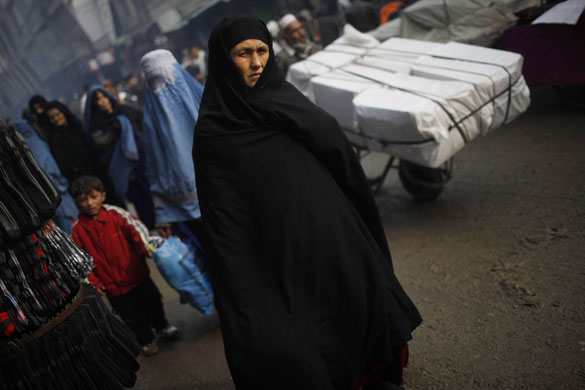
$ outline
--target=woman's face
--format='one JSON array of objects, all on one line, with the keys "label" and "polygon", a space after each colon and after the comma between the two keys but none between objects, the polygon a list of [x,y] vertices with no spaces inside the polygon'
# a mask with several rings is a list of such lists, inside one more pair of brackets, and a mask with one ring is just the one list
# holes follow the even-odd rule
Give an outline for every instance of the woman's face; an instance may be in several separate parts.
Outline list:
[{"label": "woman's face", "polygon": [[96,97],[95,104],[99,110],[109,114],[113,112],[113,108],[110,100],[102,91],[98,90],[95,93]]},{"label": "woman's face", "polygon": [[34,112],[38,115],[41,115],[45,110],[45,109],[41,104],[37,103],[35,104],[33,104],[33,108]]},{"label": "woman's face", "polygon": [[66,126],[68,124],[67,121],[66,117],[59,109],[55,108],[51,108],[47,110],[47,114],[50,122],[53,126],[58,127]]},{"label": "woman's face", "polygon": [[230,51],[231,58],[238,70],[246,85],[251,88],[255,85],[263,71],[269,58],[269,48],[267,44],[260,40],[256,39],[247,39],[234,46]]}]

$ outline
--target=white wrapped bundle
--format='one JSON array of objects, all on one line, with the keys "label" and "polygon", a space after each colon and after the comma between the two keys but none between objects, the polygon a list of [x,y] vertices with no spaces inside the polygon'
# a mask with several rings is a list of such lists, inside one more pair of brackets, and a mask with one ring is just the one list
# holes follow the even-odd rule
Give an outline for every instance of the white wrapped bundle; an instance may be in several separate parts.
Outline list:
[{"label": "white wrapped bundle", "polygon": [[501,67],[504,71],[509,72],[513,80],[517,80],[521,75],[523,60],[522,56],[516,53],[500,50],[459,43],[455,42],[450,42],[443,45],[432,52],[432,55],[442,57],[464,60],[472,62],[491,64]]},{"label": "white wrapped bundle", "polygon": [[[366,57],[357,61],[371,61],[371,59],[380,59],[388,61],[392,64],[402,63],[402,69],[397,71],[409,74],[411,65],[417,61],[422,56],[427,55],[438,49],[445,44],[430,42],[420,41],[398,38],[391,38],[374,48],[369,49]],[[394,71],[397,67],[394,65]]]},{"label": "white wrapped bundle", "polygon": [[337,44],[333,42],[324,49],[325,51],[332,52],[338,52],[357,55],[360,56],[360,55],[364,55],[370,50],[366,48],[365,48],[348,45],[342,44]]},{"label": "white wrapped bundle", "polygon": [[314,54],[307,59],[296,63],[290,66],[285,79],[290,82],[306,96],[313,101],[312,92],[310,88],[310,81],[312,77],[328,73],[335,69],[351,63],[357,58],[357,54],[333,52],[321,51]]},{"label": "white wrapped bundle", "polygon": [[380,42],[377,39],[370,35],[359,31],[349,24],[345,24],[343,30],[343,34],[332,43],[332,44],[353,46],[365,48],[372,48],[378,46]]},{"label": "white wrapped bundle", "polygon": [[438,80],[453,80],[467,82],[473,84],[482,101],[487,101],[493,98],[502,89],[498,89],[496,85],[507,85],[508,81],[508,77],[507,73],[498,67],[491,65],[471,63],[465,61],[436,58],[429,56],[421,56],[411,65],[411,74],[416,76]]},{"label": "white wrapped bundle", "polygon": [[490,128],[496,128],[512,120],[527,109],[530,102],[529,91],[521,74],[522,58],[519,54],[452,42],[432,51],[438,57],[420,56],[411,67],[411,74],[423,77],[442,80],[457,80],[472,83],[480,96],[483,103],[493,104],[494,117]]},{"label": "white wrapped bundle", "polygon": [[[363,134],[383,141],[396,142],[414,142],[429,138],[433,138],[436,142],[443,142],[449,140],[449,132],[452,128],[458,131],[468,140],[475,138],[481,131],[489,128],[490,123],[493,113],[491,104],[479,108],[481,100],[472,85],[455,81],[440,81],[405,75],[397,75],[392,79],[383,83],[394,89],[384,88],[364,91],[354,99],[354,105],[358,119],[359,126]],[[389,124],[400,115],[407,114],[412,118],[408,127],[409,121],[401,120],[395,124]]]},{"label": "white wrapped bundle", "polygon": [[321,76],[317,76],[311,79],[311,88],[313,95],[313,102],[318,106],[322,108],[337,119],[341,127],[348,130],[357,131],[357,119],[353,104],[353,100],[356,95],[368,88],[377,86],[377,83],[366,79],[356,77],[342,71],[336,70]]},{"label": "white wrapped bundle", "polygon": [[527,110],[530,104],[530,91],[522,75],[512,86],[509,95],[507,90],[501,92],[495,100],[494,107],[495,110],[491,128],[496,128],[511,121]]},{"label": "white wrapped bundle", "polygon": [[376,56],[372,56],[368,55],[357,59],[355,63],[359,65],[363,65],[372,68],[384,70],[389,72],[393,72],[406,74],[410,74],[411,71],[412,61],[405,60],[400,58],[388,59],[390,58],[381,58]]},{"label": "white wrapped bundle", "polygon": [[394,89],[378,87],[360,94],[353,100],[361,134],[383,142],[403,142],[414,143],[428,139],[432,139],[444,141],[448,139],[449,134],[448,130],[450,122],[449,116],[439,105],[424,97]]},{"label": "white wrapped bundle", "polygon": [[384,143],[373,138],[365,137],[355,133],[349,132],[346,133],[351,142],[364,148],[371,151],[387,153],[392,156],[425,166],[435,168],[439,167],[450,158],[458,151],[464,147],[465,143],[463,139],[457,131],[451,131],[449,135],[449,140],[439,143],[430,138],[419,142],[391,143]]},{"label": "white wrapped bundle", "polygon": [[425,166],[437,167],[449,159],[470,140],[513,119],[526,110],[530,102],[529,91],[521,75],[522,57],[514,53],[451,42],[446,44],[397,38],[392,38],[378,45],[351,31],[349,35],[337,40],[323,51],[291,67],[287,79],[318,105],[336,117],[342,127],[354,133],[349,133],[353,141],[369,149],[382,151]]},{"label": "white wrapped bundle", "polygon": [[432,54],[437,50],[446,45],[442,43],[399,38],[392,38],[383,42],[375,48],[384,51],[388,53],[420,55],[428,55]]}]

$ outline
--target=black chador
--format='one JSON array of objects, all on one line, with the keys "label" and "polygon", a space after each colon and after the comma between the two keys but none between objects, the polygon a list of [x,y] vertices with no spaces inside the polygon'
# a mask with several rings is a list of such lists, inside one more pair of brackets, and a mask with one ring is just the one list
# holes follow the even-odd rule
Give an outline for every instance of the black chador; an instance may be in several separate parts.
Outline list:
[{"label": "black chador", "polygon": [[[209,73],[195,130],[194,163],[203,220],[208,234],[205,241],[229,367],[238,389],[270,390],[353,389],[376,367],[398,365],[396,351],[403,349],[422,318],[395,276],[385,234],[377,208],[357,156],[334,118],[313,104],[285,80],[274,60],[271,37],[263,23],[254,17],[225,18],[212,32],[209,42]],[[270,47],[269,58],[257,83],[251,88],[244,82],[230,56],[230,49],[246,39],[259,39]]]}]

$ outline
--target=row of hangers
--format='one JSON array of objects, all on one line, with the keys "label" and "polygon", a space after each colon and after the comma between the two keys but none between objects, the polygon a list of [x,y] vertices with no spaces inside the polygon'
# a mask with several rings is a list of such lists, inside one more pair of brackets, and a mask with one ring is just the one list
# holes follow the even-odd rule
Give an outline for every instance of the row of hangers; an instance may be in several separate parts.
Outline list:
[{"label": "row of hangers", "polygon": [[[75,306],[74,310],[60,323],[42,335],[31,335],[25,343],[11,343],[0,352],[0,383],[7,389],[35,390],[39,389],[54,390],[114,390],[132,387],[136,381],[136,372],[140,366],[136,360],[139,350],[132,333],[125,325],[106,308],[100,296],[91,285],[82,285],[74,300],[69,305]],[[52,321],[59,321],[58,317]]]},{"label": "row of hangers", "polygon": [[40,168],[23,138],[13,126],[6,126],[0,125],[0,243],[17,240],[27,234],[33,233],[40,228],[41,224],[52,217],[61,201],[60,195],[48,175]]},{"label": "row of hangers", "polygon": [[46,224],[44,230],[40,230],[35,234],[27,235],[21,240],[4,246],[0,251],[0,317],[4,319],[0,324],[0,338],[16,337],[36,329],[62,309],[79,286],[79,282],[89,274],[94,266],[90,256],[74,244],[65,233],[53,224]]}]

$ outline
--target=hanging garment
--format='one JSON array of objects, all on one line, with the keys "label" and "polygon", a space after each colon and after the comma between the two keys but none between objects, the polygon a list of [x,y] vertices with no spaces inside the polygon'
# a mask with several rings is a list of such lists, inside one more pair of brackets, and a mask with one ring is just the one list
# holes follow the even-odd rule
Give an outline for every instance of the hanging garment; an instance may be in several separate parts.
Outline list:
[{"label": "hanging garment", "polygon": [[23,120],[16,120],[11,123],[22,136],[29,147],[33,156],[39,165],[50,178],[58,191],[62,201],[56,210],[53,219],[56,224],[70,235],[73,224],[73,220],[77,218],[78,210],[73,199],[68,191],[69,187],[69,182],[61,172],[51,152],[47,143],[41,139],[35,131]]},{"label": "hanging garment", "polygon": [[136,372],[139,367],[136,358],[139,351],[133,335],[125,325],[108,311],[102,300],[93,287],[81,285],[71,302],[56,316],[49,321],[41,328],[18,339],[12,340],[0,349],[0,382],[4,389],[60,389],[121,389],[134,386],[136,379]]},{"label": "hanging garment", "polygon": [[70,299],[72,292],[76,291],[80,281],[88,275],[93,267],[93,262],[90,257],[72,242],[71,238],[54,225],[46,224],[44,230],[40,230],[35,234],[25,236],[16,242],[12,242],[5,245],[0,252],[0,278],[3,286],[0,290],[0,302],[13,326],[12,330],[4,329],[5,336],[18,336],[36,329],[50,318],[59,312]]},{"label": "hanging garment", "polygon": [[[53,183],[44,171],[40,168],[23,138],[13,127],[1,127],[0,132],[0,177],[1,222],[0,231],[2,235],[1,239],[14,239],[20,234],[29,234],[38,229],[43,221],[52,217],[61,201],[60,195]],[[16,224],[17,230],[13,229]]]}]

